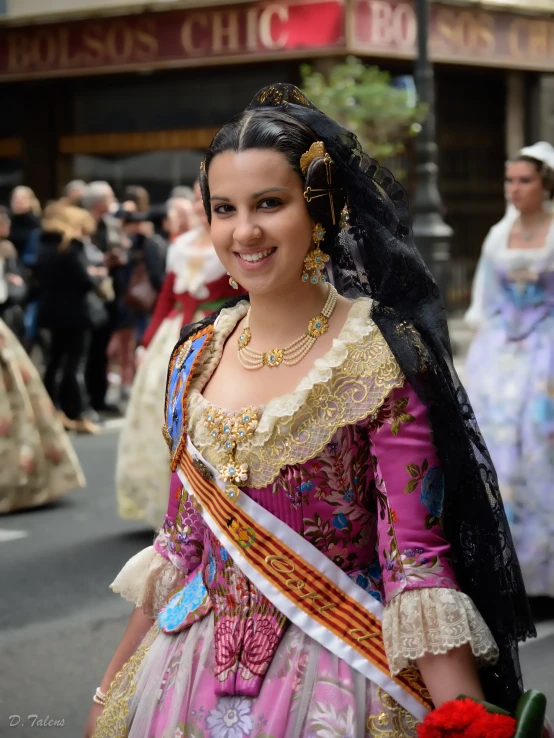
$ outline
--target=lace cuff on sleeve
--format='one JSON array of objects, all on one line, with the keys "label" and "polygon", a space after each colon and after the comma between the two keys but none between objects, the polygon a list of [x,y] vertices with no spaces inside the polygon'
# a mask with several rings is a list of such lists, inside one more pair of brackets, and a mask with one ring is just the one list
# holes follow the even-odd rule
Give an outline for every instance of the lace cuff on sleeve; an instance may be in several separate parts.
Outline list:
[{"label": "lace cuff on sleeve", "polygon": [[426,653],[435,654],[443,654],[454,648],[469,643],[475,656],[479,662],[495,663],[498,658],[498,648],[488,627],[470,598],[466,595],[455,590],[443,588],[425,588],[405,591],[392,598],[385,608],[383,619],[383,635],[385,647],[392,675],[396,675]]},{"label": "lace cuff on sleeve", "polygon": [[169,561],[155,551],[155,547],[151,546],[142,550],[128,561],[110,586],[112,590],[137,607],[141,607],[146,615],[154,618],[169,594],[177,585],[183,574]]}]

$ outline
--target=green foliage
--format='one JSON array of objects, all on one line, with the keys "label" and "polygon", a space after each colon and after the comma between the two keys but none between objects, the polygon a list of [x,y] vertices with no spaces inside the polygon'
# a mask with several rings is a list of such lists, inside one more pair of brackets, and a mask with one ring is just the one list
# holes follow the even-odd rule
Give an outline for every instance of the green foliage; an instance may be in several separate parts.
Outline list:
[{"label": "green foliage", "polygon": [[391,75],[375,66],[366,66],[360,59],[351,56],[343,63],[334,66],[328,78],[308,65],[301,65],[303,91],[315,105],[328,115],[356,134],[364,150],[377,159],[394,156],[403,152],[408,139],[419,132],[421,123],[425,118],[428,108],[419,102],[410,108],[409,92],[390,86]]}]

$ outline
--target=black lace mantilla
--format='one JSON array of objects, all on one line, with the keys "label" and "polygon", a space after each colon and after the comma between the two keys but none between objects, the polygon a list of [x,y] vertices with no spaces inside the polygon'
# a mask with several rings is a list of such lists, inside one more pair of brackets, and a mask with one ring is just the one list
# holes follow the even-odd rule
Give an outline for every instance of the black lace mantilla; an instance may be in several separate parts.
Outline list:
[{"label": "black lace mantilla", "polygon": [[[508,709],[514,708],[522,689],[517,642],[535,634],[520,570],[500,495],[495,471],[466,393],[454,368],[445,312],[439,289],[413,242],[407,193],[391,174],[363,152],[355,136],[313,106],[300,90],[291,85],[275,84],[260,90],[248,109],[277,108],[309,126],[332,159],[334,182],[342,188],[350,210],[350,228],[336,231],[332,242],[325,245],[332,258],[329,277],[341,294],[349,298],[367,295],[374,299],[372,318],[381,330],[407,379],[427,408],[445,476],[445,491],[442,525],[451,547],[453,563],[460,586],[473,601],[492,631],[501,653],[498,664],[482,669],[482,681],[488,700]],[[215,321],[215,315],[182,331],[181,342],[201,327]]]}]

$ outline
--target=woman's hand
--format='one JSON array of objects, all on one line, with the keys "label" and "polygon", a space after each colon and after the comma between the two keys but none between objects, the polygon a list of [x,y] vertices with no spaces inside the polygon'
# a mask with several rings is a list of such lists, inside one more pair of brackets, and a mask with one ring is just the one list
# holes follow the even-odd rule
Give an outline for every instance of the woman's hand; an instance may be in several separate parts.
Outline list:
[{"label": "woman's hand", "polygon": [[24,280],[23,279],[20,275],[16,274],[9,273],[8,275],[7,273],[7,280],[13,284],[17,286],[20,286],[24,284]]},{"label": "woman's hand", "polygon": [[103,707],[97,703],[93,703],[93,705],[90,711],[85,728],[84,734],[83,738],[92,738],[94,733],[97,721],[102,711]]}]

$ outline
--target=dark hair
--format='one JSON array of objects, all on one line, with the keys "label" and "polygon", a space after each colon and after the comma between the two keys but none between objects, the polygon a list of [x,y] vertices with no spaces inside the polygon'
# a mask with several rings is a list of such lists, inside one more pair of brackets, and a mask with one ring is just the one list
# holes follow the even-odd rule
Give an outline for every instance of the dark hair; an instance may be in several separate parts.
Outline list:
[{"label": "dark hair", "polygon": [[[240,152],[253,149],[266,149],[276,151],[283,155],[293,170],[301,179],[305,188],[311,186],[313,190],[327,186],[327,177],[322,157],[313,161],[304,176],[300,167],[300,159],[317,139],[315,134],[306,124],[283,112],[272,109],[260,109],[243,112],[230,120],[218,131],[207,150],[203,169],[201,170],[199,180],[204,206],[208,219],[211,223],[211,209],[208,176],[209,167],[214,157],[226,151]],[[329,197],[320,197],[306,204],[308,211],[313,220],[321,224],[327,232],[322,248],[332,254],[332,247],[338,228],[338,223],[333,224]],[[340,213],[344,200],[339,194],[335,211]],[[333,166],[332,179],[338,187],[338,174]]]},{"label": "dark hair", "polygon": [[150,199],[148,192],[144,187],[137,185],[128,185],[124,191],[123,201],[130,201],[134,202],[139,212],[145,212],[149,209]]},{"label": "dark hair", "polygon": [[511,163],[522,162],[533,165],[538,173],[541,177],[544,188],[548,191],[551,199],[554,198],[554,170],[552,169],[543,162],[530,156],[524,155],[518,155]]}]

